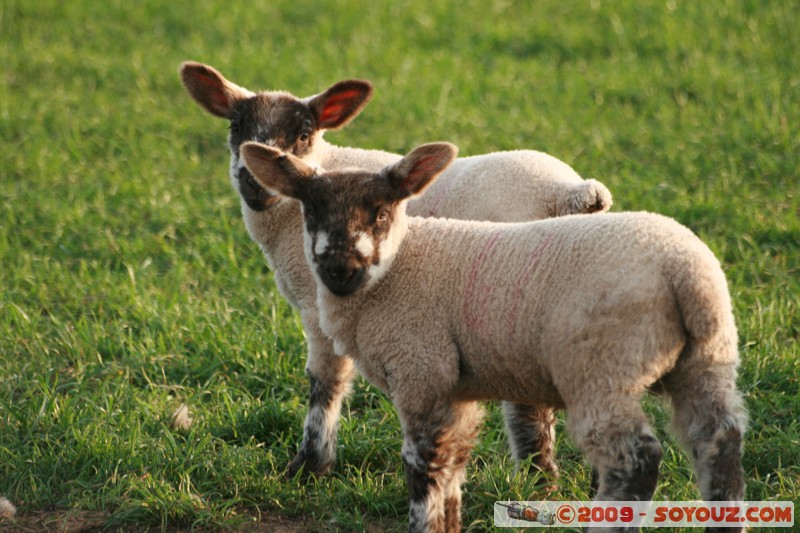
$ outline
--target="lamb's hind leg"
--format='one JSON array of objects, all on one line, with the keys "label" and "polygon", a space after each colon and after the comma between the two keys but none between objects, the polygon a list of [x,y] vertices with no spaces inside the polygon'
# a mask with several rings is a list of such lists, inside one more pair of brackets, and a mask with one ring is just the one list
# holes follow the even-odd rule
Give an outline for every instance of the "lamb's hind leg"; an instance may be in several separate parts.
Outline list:
[{"label": "lamb's hind leg", "polygon": [[502,406],[506,428],[513,457],[518,463],[529,457],[533,457],[533,465],[537,467],[551,479],[557,479],[559,472],[554,456],[555,442],[555,423],[556,419],[554,409],[550,408],[507,402],[503,402]]},{"label": "lamb's hind leg", "polygon": [[318,326],[308,320],[304,320],[309,352],[306,370],[310,383],[309,409],[304,424],[303,439],[297,453],[288,466],[287,477],[291,478],[301,471],[303,476],[311,474],[319,476],[326,474],[334,467],[336,460],[336,446],[339,420],[342,404],[349,391],[355,373],[352,361],[349,357],[336,356],[329,340],[318,330]]},{"label": "lamb's hind leg", "polygon": [[648,501],[652,499],[657,485],[660,461],[663,454],[659,441],[654,437],[641,407],[639,398],[610,394],[604,395],[605,403],[589,403],[577,408],[568,407],[568,429],[597,473],[598,488],[594,501]]},{"label": "lamb's hind leg", "polygon": [[[719,364],[707,366],[685,364],[675,369],[664,381],[665,387],[671,398],[674,412],[673,425],[693,462],[702,498],[706,501],[741,502],[744,498],[744,477],[741,459],[746,417],[741,398],[735,387],[736,368],[734,364]],[[714,529],[718,531],[744,531],[739,527]]]}]

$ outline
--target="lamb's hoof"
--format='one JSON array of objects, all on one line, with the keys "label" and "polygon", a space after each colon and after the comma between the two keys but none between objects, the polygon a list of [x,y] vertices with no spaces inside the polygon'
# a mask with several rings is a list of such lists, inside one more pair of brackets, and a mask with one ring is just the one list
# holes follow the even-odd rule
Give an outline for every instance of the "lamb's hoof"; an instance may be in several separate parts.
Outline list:
[{"label": "lamb's hoof", "polygon": [[330,473],[335,465],[335,462],[326,462],[324,463],[315,457],[310,457],[301,450],[292,460],[289,464],[284,479],[289,480],[297,479],[304,482],[309,480],[312,476],[318,478]]}]

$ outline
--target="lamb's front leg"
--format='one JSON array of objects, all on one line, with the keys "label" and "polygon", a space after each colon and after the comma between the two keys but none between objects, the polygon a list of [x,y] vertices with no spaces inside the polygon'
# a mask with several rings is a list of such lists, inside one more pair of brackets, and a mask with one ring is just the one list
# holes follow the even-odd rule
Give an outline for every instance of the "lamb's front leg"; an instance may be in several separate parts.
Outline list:
[{"label": "lamb's front leg", "polygon": [[303,313],[303,320],[308,346],[308,357],[306,369],[310,384],[309,408],[304,424],[303,439],[298,452],[288,466],[287,477],[293,477],[302,470],[304,476],[311,474],[319,476],[324,475],[331,471],[336,462],[336,449],[338,426],[342,404],[349,391],[355,373],[352,358],[335,355],[332,343],[320,330],[315,313]]},{"label": "lamb's front leg", "polygon": [[415,416],[400,412],[405,421],[405,432],[402,453],[409,493],[409,532],[461,532],[461,483],[482,415],[482,411],[475,402],[461,402],[454,404],[441,404]]}]

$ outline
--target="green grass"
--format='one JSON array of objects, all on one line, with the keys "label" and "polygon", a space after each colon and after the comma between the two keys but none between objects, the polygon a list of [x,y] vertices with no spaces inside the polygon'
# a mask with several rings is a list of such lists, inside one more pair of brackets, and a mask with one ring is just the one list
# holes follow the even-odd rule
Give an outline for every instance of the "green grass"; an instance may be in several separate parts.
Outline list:
[{"label": "green grass", "polygon": [[[98,511],[109,529],[232,527],[260,516],[302,517],[322,530],[403,529],[407,508],[400,456],[400,431],[391,403],[361,380],[344,412],[336,473],[307,486],[282,480],[283,470],[301,438],[307,387],[303,372],[305,347],[298,316],[279,295],[257,247],[245,235],[237,199],[228,182],[224,123],[205,114],[183,91],[176,74],[180,61],[205,61],[245,87],[287,89],[305,97],[345,77],[366,77],[376,84],[376,97],[359,119],[326,138],[337,143],[405,152],[422,141],[451,140],[465,155],[524,147],[550,152],[612,189],[616,210],[650,210],[669,215],[695,230],[723,260],[735,304],[742,358],[740,381],[751,417],[744,457],[748,500],[800,500],[800,89],[800,18],[793,2],[777,0],[562,2],[408,0],[399,2],[282,0],[263,2],[206,2],[6,0],[0,6],[0,292],[0,493],[19,506],[21,519],[39,512]],[[489,528],[496,499],[537,499],[535,480],[514,475],[497,409],[491,408],[469,469],[464,498],[465,525],[476,531]],[[666,446],[658,499],[696,499],[687,458],[666,434],[668,416],[659,400],[647,404]],[[558,456],[564,476],[553,499],[586,499],[590,470],[560,425]],[[189,431],[171,428],[171,412],[185,402],[196,420]]]}]

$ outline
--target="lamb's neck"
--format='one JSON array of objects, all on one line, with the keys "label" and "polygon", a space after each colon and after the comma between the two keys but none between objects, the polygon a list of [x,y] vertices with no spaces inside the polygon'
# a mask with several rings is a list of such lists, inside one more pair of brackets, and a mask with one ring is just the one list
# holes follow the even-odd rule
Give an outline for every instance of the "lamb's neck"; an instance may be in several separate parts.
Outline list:
[{"label": "lamb's neck", "polygon": [[261,249],[274,275],[277,286],[283,296],[294,306],[301,308],[315,305],[315,285],[310,269],[306,263],[303,248],[302,216],[299,202],[288,198],[280,198],[265,211],[258,212],[251,209],[242,201],[243,217],[248,233]]},{"label": "lamb's neck", "polygon": [[355,358],[358,353],[356,339],[356,330],[360,306],[364,296],[360,292],[346,297],[337,296],[332,293],[322,284],[318,282],[317,287],[317,306],[319,310],[320,326],[322,330],[329,338],[333,340],[334,350],[337,355],[348,355]]},{"label": "lamb's neck", "polygon": [[351,167],[359,168],[370,171],[377,171],[388,165],[400,160],[403,156],[382,151],[339,146],[327,142],[322,138],[318,138],[313,154],[309,161],[310,164],[321,167],[327,170],[336,170]]},{"label": "lamb's neck", "polygon": [[296,201],[286,198],[278,198],[273,205],[264,211],[255,211],[251,209],[242,201],[242,212],[247,231],[253,240],[259,244],[270,261],[275,261],[275,253],[279,245],[291,232],[292,221],[302,224],[299,205]]}]

